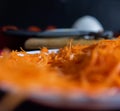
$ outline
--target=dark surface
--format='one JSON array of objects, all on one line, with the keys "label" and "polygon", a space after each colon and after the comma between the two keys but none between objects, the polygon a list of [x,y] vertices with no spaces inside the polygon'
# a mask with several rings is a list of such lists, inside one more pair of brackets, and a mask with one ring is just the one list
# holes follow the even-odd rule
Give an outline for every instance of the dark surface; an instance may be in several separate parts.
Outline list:
[{"label": "dark surface", "polygon": [[[36,103],[29,100],[27,100],[22,103],[16,108],[15,109],[14,111],[95,111],[93,110],[95,109],[90,110],[80,109],[70,109],[58,108],[46,106],[45,105]],[[4,98],[5,93],[1,91],[0,92],[0,100],[2,100],[3,96]],[[120,111],[120,110],[116,110],[118,109],[114,110],[95,110],[96,111]]]},{"label": "dark surface", "polygon": [[94,16],[102,23],[105,30],[120,30],[120,21],[119,23],[120,17],[120,13],[119,15],[120,9],[120,0],[0,0],[0,26],[5,25],[15,25],[21,28],[26,28],[31,25],[35,25],[40,27],[43,29],[45,29],[48,25],[52,25],[58,27],[71,27],[74,22],[80,17],[86,15],[90,15]]},{"label": "dark surface", "polygon": [[23,48],[24,50],[24,43],[27,39],[29,37],[22,37],[12,36],[8,36],[0,32],[0,50],[5,49],[3,48],[7,48],[11,50],[20,50],[20,48]]},{"label": "dark surface", "polygon": [[66,109],[58,108],[54,108],[42,105],[28,101],[25,101],[25,102],[20,105],[20,106],[15,109],[15,111],[95,111],[93,110],[98,111],[120,111],[120,110],[116,110],[118,109],[114,110],[98,110],[92,109],[92,110],[78,109]]},{"label": "dark surface", "polygon": [[[93,109],[89,110],[81,109],[68,109],[60,108],[56,108],[50,107],[43,105],[28,101],[24,101],[26,102],[23,102],[20,106],[15,109],[15,111],[95,111],[93,110],[98,111],[120,111],[120,110],[115,109],[117,110],[97,110]],[[87,109],[87,108],[86,107],[86,109]]]}]

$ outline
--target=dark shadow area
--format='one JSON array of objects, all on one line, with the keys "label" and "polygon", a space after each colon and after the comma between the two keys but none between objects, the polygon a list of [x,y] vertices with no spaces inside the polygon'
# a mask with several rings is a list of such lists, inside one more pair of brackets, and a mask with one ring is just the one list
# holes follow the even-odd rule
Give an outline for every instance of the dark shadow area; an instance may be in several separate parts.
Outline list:
[{"label": "dark shadow area", "polygon": [[93,0],[49,0],[16,0],[1,0],[0,3],[0,24],[1,26],[6,25],[13,25],[17,26],[21,28],[26,28],[31,25],[35,25],[40,27],[44,29],[45,28],[49,25],[53,25],[59,28],[67,27],[71,27],[71,26],[74,22],[76,20],[80,17],[86,15],[91,15],[95,17],[102,23],[105,30],[113,30],[117,31],[120,30],[120,21],[119,23],[120,17],[120,13],[119,15],[120,7],[120,1],[118,0],[99,0],[101,1]]}]

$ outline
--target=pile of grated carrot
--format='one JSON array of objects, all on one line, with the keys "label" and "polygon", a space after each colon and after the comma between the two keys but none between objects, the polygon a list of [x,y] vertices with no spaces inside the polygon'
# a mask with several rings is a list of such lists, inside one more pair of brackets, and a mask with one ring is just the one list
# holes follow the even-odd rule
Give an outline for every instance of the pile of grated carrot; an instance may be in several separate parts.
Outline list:
[{"label": "pile of grated carrot", "polygon": [[72,42],[65,47],[61,48],[56,52],[49,53],[47,48],[43,47],[40,52],[41,53],[35,54],[28,54],[27,52],[23,51],[13,51],[9,53],[3,52],[0,58],[0,84],[4,84],[7,86],[12,86],[16,88],[20,88],[24,90],[28,90],[32,88],[37,88],[41,87],[46,88],[52,88],[61,89],[64,91],[68,91],[76,89],[79,90],[89,92],[97,92],[105,90],[103,89],[120,88],[120,39],[115,39],[113,40],[101,40],[97,43],[90,45],[82,45],[78,44],[76,45],[72,45]]}]

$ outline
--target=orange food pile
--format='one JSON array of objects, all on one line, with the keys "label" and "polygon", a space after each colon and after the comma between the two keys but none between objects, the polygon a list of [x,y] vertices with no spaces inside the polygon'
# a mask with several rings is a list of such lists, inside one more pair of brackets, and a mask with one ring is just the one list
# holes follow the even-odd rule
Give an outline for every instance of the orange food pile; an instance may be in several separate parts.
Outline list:
[{"label": "orange food pile", "polygon": [[3,52],[2,56],[0,59],[0,83],[3,84],[8,84],[12,86],[21,88],[25,89],[29,89],[32,87],[37,88],[42,87],[47,88],[45,87],[61,89],[65,91],[68,91],[76,89],[83,91],[89,92],[102,91],[103,89],[116,88],[120,88],[120,39],[116,39],[114,40],[102,40],[95,44],[86,46],[84,45],[72,45],[71,43],[65,47],[60,49],[55,53],[56,52],[49,53],[47,48],[43,48],[39,54],[29,54],[23,51],[19,52],[17,51],[13,51],[9,53],[7,53]]}]

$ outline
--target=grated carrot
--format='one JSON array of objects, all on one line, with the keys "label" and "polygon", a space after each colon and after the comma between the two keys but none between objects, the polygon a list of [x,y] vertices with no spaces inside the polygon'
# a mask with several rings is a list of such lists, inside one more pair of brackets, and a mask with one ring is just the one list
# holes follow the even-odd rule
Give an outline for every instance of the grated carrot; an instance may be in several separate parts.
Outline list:
[{"label": "grated carrot", "polygon": [[28,54],[27,52],[23,51],[13,51],[9,53],[2,53],[2,57],[0,59],[0,83],[2,84],[4,83],[13,87],[22,89],[27,90],[31,90],[31,87],[37,88],[42,87],[60,88],[64,91],[69,91],[76,88],[76,89],[87,92],[87,93],[96,92],[101,92],[105,89],[118,88],[119,90],[120,86],[120,39],[116,39],[112,40],[102,40],[97,43],[90,45],[79,45],[81,44],[73,45],[71,44],[59,49],[57,53],[51,52],[53,53],[49,53],[47,48],[44,47],[39,54]]}]

